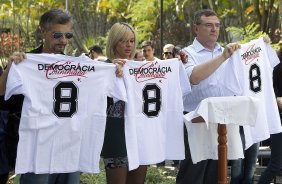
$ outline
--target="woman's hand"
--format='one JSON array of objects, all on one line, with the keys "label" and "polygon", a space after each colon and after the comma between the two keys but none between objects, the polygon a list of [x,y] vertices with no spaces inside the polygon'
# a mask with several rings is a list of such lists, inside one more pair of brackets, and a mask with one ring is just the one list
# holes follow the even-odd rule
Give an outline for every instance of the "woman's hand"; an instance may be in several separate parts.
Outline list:
[{"label": "woman's hand", "polygon": [[123,65],[125,64],[126,60],[127,59],[115,59],[111,62],[116,65],[117,68],[116,73],[117,78],[118,77],[122,77],[123,75]]}]

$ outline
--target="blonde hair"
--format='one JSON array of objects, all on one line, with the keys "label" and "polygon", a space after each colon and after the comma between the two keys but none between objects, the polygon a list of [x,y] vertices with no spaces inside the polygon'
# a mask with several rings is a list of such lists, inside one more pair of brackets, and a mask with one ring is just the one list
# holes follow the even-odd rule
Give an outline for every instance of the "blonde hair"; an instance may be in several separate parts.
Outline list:
[{"label": "blonde hair", "polygon": [[135,44],[133,49],[130,55],[130,59],[134,59],[133,58],[135,54],[136,46],[137,45],[136,34],[133,28],[133,27],[126,23],[115,23],[111,28],[108,36],[106,48],[106,55],[108,59],[112,60],[116,58],[116,47],[119,41],[127,41],[128,38],[130,33],[133,33],[134,35],[135,40]]}]

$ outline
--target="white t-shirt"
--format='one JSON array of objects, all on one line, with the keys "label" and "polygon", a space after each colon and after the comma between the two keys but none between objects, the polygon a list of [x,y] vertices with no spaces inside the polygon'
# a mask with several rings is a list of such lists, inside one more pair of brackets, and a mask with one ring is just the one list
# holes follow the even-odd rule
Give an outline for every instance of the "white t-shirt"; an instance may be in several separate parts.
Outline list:
[{"label": "white t-shirt", "polygon": [[9,99],[13,94],[21,94],[25,95],[19,129],[19,139],[16,164],[16,173],[25,173],[29,172],[40,173],[64,173],[78,171],[93,173],[99,172],[99,166],[100,154],[103,143],[106,120],[107,96],[111,96],[126,101],[126,92],[122,79],[117,79],[115,73],[116,67],[112,64],[96,62],[85,56],[73,57],[63,55],[47,54],[27,54],[27,60],[17,65],[13,64],[9,72],[6,88],[5,99]]},{"label": "white t-shirt", "polygon": [[279,62],[276,52],[272,49],[270,45],[265,43],[262,38],[260,38],[245,44],[241,45],[241,49],[237,50],[231,57],[229,61],[228,67],[226,67],[225,74],[222,81],[230,91],[237,91],[238,94],[255,97],[260,99],[260,106],[256,123],[254,127],[245,126],[244,131],[246,139],[246,149],[254,143],[259,142],[268,138],[270,134],[275,134],[282,131],[276,100],[273,88],[272,73],[273,69]]},{"label": "white t-shirt", "polygon": [[189,81],[182,64],[178,59],[171,59],[169,60],[149,62],[129,61],[124,65],[124,79],[127,91],[128,101],[125,106],[125,132],[127,152],[129,163],[129,170],[135,169],[140,165],[146,165],[159,163],[166,159],[177,159],[181,160],[185,158],[184,152],[183,131],[183,105],[182,96],[191,91]]}]

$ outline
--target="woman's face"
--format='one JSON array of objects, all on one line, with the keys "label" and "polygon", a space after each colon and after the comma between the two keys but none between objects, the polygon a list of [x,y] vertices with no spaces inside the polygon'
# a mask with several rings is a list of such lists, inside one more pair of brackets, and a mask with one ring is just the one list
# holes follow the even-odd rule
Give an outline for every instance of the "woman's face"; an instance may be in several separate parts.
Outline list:
[{"label": "woman's face", "polygon": [[131,55],[134,49],[135,45],[135,37],[133,33],[131,31],[130,33],[126,39],[120,40],[116,46],[115,51],[116,49],[116,57],[122,59],[130,59],[130,55]]}]

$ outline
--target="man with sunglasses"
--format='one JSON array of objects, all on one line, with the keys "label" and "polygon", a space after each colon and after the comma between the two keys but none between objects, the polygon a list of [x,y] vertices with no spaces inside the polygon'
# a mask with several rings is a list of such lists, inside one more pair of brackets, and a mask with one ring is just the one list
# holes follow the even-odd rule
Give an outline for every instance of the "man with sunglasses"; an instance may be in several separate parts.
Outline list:
[{"label": "man with sunglasses", "polygon": [[68,43],[69,39],[73,38],[72,27],[72,23],[71,18],[69,14],[59,9],[53,9],[43,14],[40,20],[39,29],[41,36],[43,40],[43,44],[38,48],[34,50],[31,51],[31,53],[48,53],[63,54],[65,48]]},{"label": "man with sunglasses", "polygon": [[163,48],[163,59],[167,60],[165,59],[170,59],[175,58],[174,47],[176,47],[172,44],[166,44]]},{"label": "man with sunglasses", "polygon": [[[70,14],[60,9],[53,9],[46,12],[41,16],[39,25],[39,29],[43,43],[37,48],[29,52],[32,53],[45,53],[64,54],[65,47],[68,43],[69,39],[73,38],[72,27],[72,18]],[[7,125],[7,134],[6,139],[9,158],[8,159],[11,168],[15,168],[15,163],[17,150],[18,136],[19,138],[18,131],[22,108],[24,96],[22,95],[13,95],[8,101],[4,101],[2,96],[1,96],[0,101],[1,107],[9,111],[9,117]],[[20,178],[20,183],[23,184],[78,184],[80,181],[80,172],[75,172],[73,173],[40,174],[30,173],[22,174]],[[6,69],[0,79],[0,95],[4,95],[5,93],[5,87],[8,74],[12,59],[15,63],[19,62],[26,57],[25,54],[19,54],[19,55],[10,57],[10,60]]]}]

